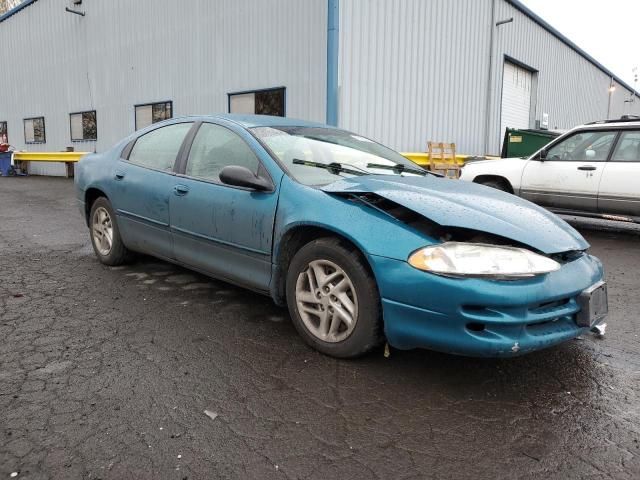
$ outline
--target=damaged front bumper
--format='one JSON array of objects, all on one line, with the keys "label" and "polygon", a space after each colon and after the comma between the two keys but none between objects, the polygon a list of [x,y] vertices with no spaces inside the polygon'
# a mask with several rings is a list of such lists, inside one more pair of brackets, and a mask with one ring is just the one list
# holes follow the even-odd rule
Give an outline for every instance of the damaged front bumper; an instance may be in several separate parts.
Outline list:
[{"label": "damaged front bumper", "polygon": [[503,357],[514,356],[549,347],[571,339],[589,331],[591,327],[579,327],[575,320],[580,308],[579,294],[603,279],[603,267],[597,258],[585,254],[565,264],[558,271],[530,279],[514,281],[496,281],[481,279],[459,279],[440,276],[417,270],[406,262],[379,256],[368,256],[377,278],[382,301],[386,337],[390,345],[400,349],[425,348],[455,354],[483,357]]}]

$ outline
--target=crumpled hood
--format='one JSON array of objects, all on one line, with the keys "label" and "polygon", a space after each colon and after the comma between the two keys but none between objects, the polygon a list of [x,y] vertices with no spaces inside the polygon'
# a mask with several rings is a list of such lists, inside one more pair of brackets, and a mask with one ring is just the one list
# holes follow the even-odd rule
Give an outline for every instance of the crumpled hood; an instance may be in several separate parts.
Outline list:
[{"label": "crumpled hood", "polygon": [[380,175],[367,175],[340,180],[323,187],[322,190],[328,193],[373,193],[403,206],[443,226],[472,229],[497,235],[516,241],[548,254],[587,249],[589,245],[583,237],[573,228],[554,214],[532,203],[511,194],[477,184],[428,176],[423,177]]}]

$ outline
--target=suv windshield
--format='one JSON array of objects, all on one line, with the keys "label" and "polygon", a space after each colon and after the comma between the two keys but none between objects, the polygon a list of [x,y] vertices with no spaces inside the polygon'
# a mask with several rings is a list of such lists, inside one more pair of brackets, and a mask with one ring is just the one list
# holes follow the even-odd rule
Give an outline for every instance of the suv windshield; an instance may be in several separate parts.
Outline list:
[{"label": "suv windshield", "polygon": [[418,165],[392,150],[364,137],[343,130],[319,127],[253,127],[252,131],[277,157],[295,179],[301,183],[308,185],[324,185],[345,177],[351,177],[357,174],[413,175],[429,173]]}]

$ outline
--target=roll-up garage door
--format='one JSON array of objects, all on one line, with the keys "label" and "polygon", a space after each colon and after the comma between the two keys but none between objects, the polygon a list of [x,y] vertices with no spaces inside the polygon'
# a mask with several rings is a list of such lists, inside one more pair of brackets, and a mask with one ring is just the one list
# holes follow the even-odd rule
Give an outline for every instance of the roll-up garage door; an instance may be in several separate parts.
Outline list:
[{"label": "roll-up garage door", "polygon": [[530,117],[532,82],[532,72],[509,62],[505,62],[503,75],[501,115],[501,143],[506,128],[530,128]]}]

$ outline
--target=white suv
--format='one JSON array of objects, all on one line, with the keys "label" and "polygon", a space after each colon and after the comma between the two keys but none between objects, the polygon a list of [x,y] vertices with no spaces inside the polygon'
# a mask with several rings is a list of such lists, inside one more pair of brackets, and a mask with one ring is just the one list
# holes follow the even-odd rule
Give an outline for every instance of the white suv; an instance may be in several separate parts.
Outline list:
[{"label": "white suv", "polygon": [[620,119],[595,122],[574,128],[528,158],[515,158],[470,162],[462,170],[461,179],[479,183],[513,193],[559,213],[592,216],[625,221],[640,222],[640,117],[625,116]]}]

